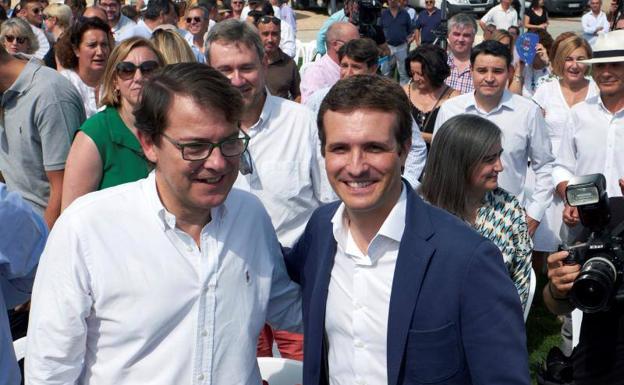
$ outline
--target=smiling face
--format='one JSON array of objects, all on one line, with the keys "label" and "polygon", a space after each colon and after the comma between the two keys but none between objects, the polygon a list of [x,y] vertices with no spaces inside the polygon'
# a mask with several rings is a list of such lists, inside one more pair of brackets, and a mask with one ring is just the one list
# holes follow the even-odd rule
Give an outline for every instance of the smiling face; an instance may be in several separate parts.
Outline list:
[{"label": "smiling face", "polygon": [[257,51],[253,48],[243,43],[237,42],[229,42],[218,40],[211,43],[210,48],[210,65],[226,76],[237,89],[242,93],[244,104],[246,109],[257,107],[264,102],[265,86],[265,82],[268,64],[266,58],[259,58]]},{"label": "smiling face", "polygon": [[592,75],[600,90],[601,95],[609,97],[619,96],[624,97],[624,62],[617,62],[613,63],[597,63],[593,64]]},{"label": "smiling face", "polygon": [[563,80],[567,82],[572,83],[583,80],[587,72],[588,68],[586,64],[579,63],[579,61],[588,59],[588,55],[586,51],[583,47],[579,47],[570,53],[565,59],[563,67],[563,71],[562,76]]},{"label": "smiling face", "polygon": [[418,61],[411,61],[410,64],[410,68],[412,75],[412,82],[417,89],[422,90],[426,90],[431,87],[430,83],[424,75],[422,67],[422,63]]},{"label": "smiling face", "polygon": [[600,0],[590,0],[589,3],[589,7],[593,13],[598,14],[600,11],[602,3]]},{"label": "smiling face", "polygon": [[104,31],[97,29],[90,29],[83,33],[82,38],[78,47],[73,50],[78,60],[78,68],[82,71],[88,71],[103,72],[105,68],[110,51],[108,36]]},{"label": "smiling face", "polygon": [[472,27],[468,26],[455,25],[450,29],[448,37],[449,48],[454,56],[462,56],[468,54],[470,51],[474,42],[475,32]]},{"label": "smiling face", "polygon": [[475,59],[474,65],[472,67],[472,73],[475,90],[475,97],[477,100],[482,99],[487,99],[492,100],[498,103],[508,83],[511,69],[507,65],[505,58],[486,54],[480,54]]},{"label": "smiling face", "polygon": [[348,112],[339,112],[328,110],[323,117],[325,136],[325,161],[327,174],[333,189],[344,203],[349,215],[365,214],[373,219],[383,220],[394,206],[401,192],[401,168],[404,163],[410,145],[409,141],[401,146],[396,140],[395,135],[396,115],[391,112],[367,109],[358,109]]},{"label": "smiling face", "polygon": [[231,7],[233,12],[239,14],[241,13],[243,8],[244,8],[244,1],[240,0],[232,0],[231,3]]},{"label": "smiling face", "polygon": [[[132,77],[124,80],[118,76],[116,76],[114,81],[116,90],[118,90],[122,106],[126,104],[133,107],[137,102],[142,91],[144,82],[146,78],[141,70],[138,68]],[[138,66],[145,62],[151,61],[158,62],[158,59],[155,53],[150,49],[146,47],[136,47],[121,61],[131,63]]]},{"label": "smiling face", "polygon": [[[139,138],[146,156],[151,161],[156,164],[156,182],[160,199],[167,210],[177,216],[207,216],[210,209],[223,203],[238,175],[239,157],[223,157],[219,149],[214,149],[208,158],[202,161],[187,161],[182,158],[181,150],[163,137],[157,145],[139,131]],[[164,134],[181,143],[200,141],[217,143],[226,138],[237,135],[238,131],[236,124],[227,120],[223,112],[209,107],[201,106],[188,96],[182,95],[175,95],[169,108],[169,119]]]},{"label": "smiling face", "polygon": [[503,168],[501,160],[502,148],[500,143],[498,143],[492,147],[484,157],[475,167],[470,178],[470,190],[477,196],[482,196],[487,192],[496,189],[498,186],[498,174],[503,171]]},{"label": "smiling face", "polygon": [[121,13],[121,6],[118,0],[100,0],[99,7],[105,11],[108,23],[113,26],[119,21]]},{"label": "smiling face", "polygon": [[30,2],[25,5],[23,10],[19,13],[24,16],[22,17],[25,19],[31,24],[38,27],[40,26],[43,20],[42,15],[43,17],[43,5],[39,2]]},{"label": "smiling face", "polygon": [[200,9],[193,9],[188,12],[187,17],[187,21],[186,25],[189,32],[195,36],[203,36],[207,29],[209,20],[204,16],[204,12]]},{"label": "smiling face", "polygon": [[371,74],[375,74],[378,66],[369,67],[366,63],[357,61],[345,55],[340,62],[340,78],[342,79],[351,76],[358,75]]}]

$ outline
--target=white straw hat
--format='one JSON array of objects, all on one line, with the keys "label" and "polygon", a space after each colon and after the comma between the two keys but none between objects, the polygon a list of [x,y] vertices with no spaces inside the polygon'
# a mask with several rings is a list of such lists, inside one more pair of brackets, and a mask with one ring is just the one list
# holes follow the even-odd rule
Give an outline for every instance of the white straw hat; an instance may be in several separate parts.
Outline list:
[{"label": "white straw hat", "polygon": [[600,63],[624,62],[624,30],[617,30],[599,35],[593,48],[593,58],[588,60],[578,61],[581,63],[587,64]]}]

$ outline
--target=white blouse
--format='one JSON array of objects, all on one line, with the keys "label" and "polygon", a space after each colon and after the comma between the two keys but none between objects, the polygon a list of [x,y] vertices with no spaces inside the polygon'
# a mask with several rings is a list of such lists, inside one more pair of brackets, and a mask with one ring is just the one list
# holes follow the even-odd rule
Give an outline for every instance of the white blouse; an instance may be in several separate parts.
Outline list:
[{"label": "white blouse", "polygon": [[86,118],[88,119],[93,115],[98,112],[95,94],[95,88],[89,86],[79,77],[78,73],[73,70],[60,70],[60,74],[69,80],[74,86],[78,91],[81,96],[85,108]]}]

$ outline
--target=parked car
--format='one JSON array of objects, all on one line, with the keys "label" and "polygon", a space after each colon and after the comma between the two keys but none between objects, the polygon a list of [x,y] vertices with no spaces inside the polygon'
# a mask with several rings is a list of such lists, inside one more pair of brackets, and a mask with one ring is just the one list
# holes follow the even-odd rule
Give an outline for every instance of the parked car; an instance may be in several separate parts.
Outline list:
[{"label": "parked car", "polygon": [[[498,2],[494,0],[447,0],[447,18],[457,13],[467,13],[475,15],[481,15],[486,13],[491,8],[497,4]],[[425,9],[425,0],[409,0],[409,5],[414,8],[419,9]],[[435,0],[435,4],[437,8],[442,9],[442,0]]]}]

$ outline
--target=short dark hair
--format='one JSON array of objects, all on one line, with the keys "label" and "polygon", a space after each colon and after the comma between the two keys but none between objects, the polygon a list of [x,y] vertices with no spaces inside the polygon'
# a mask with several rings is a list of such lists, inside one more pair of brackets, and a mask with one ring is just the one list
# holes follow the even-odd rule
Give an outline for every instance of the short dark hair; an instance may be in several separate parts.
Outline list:
[{"label": "short dark hair", "polygon": [[411,51],[406,58],[404,63],[406,71],[409,77],[413,77],[410,64],[413,62],[421,63],[423,75],[429,82],[433,88],[437,88],[443,85],[445,80],[450,74],[450,68],[448,64],[448,57],[445,50],[436,45],[430,44],[424,44]]},{"label": "short dark hair", "polygon": [[505,59],[507,67],[511,66],[512,60],[512,55],[509,47],[497,41],[493,40],[486,40],[473,47],[470,57],[471,66],[474,66],[475,61],[477,57],[482,54],[485,55],[489,55],[497,57],[501,57]]},{"label": "short dark hair", "polygon": [[169,0],[150,0],[144,13],[144,18],[150,20],[154,20],[160,17],[161,13],[166,15],[171,11],[171,7],[173,7],[173,3]]},{"label": "short dark hair", "polygon": [[20,0],[19,5],[20,5],[20,9],[24,9],[27,4],[37,2],[41,3],[41,0]]},{"label": "short dark hair", "polygon": [[344,112],[349,112],[361,109],[370,109],[393,113],[396,117],[396,124],[394,130],[396,140],[399,145],[403,145],[412,138],[412,117],[410,111],[410,103],[406,94],[398,83],[388,78],[375,75],[355,75],[338,81],[330,90],[321,103],[317,117],[318,131],[321,147],[321,152],[324,157],[326,139],[324,121],[324,116],[327,111]]},{"label": "short dark hair", "polygon": [[339,62],[346,56],[357,62],[365,63],[369,69],[378,63],[379,54],[379,50],[376,43],[371,38],[360,38],[347,41],[338,51]]},{"label": "short dark hair", "polygon": [[515,26],[514,27],[513,25],[508,28],[508,30],[510,33],[512,29],[515,30],[518,35],[520,34],[520,30],[519,27]]},{"label": "short dark hair", "polygon": [[192,98],[198,105],[217,110],[223,113],[228,122],[239,122],[243,108],[242,95],[223,74],[211,67],[198,63],[178,63],[165,66],[147,81],[144,86],[141,99],[134,110],[136,128],[143,134],[149,137],[153,143],[159,144],[161,136],[169,124],[173,113],[170,109],[175,95],[183,95]]},{"label": "short dark hair", "polygon": [[79,47],[80,44],[85,33],[90,30],[101,30],[107,35],[111,50],[114,46],[114,42],[109,24],[97,17],[80,17],[70,28],[62,34],[55,46],[56,55],[63,68],[70,69],[75,69],[78,65],[78,57],[74,54],[74,49]]}]

